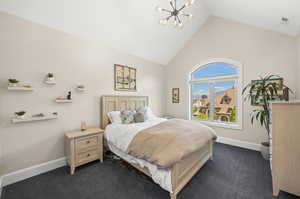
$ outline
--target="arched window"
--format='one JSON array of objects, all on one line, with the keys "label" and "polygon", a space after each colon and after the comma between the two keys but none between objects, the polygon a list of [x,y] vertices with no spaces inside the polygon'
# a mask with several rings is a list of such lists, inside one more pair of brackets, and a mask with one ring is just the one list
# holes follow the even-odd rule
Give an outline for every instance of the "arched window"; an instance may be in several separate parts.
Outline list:
[{"label": "arched window", "polygon": [[237,128],[242,128],[242,95],[241,91],[242,87],[242,67],[240,63],[230,60],[220,59],[216,59],[200,65],[195,70],[191,72],[189,84],[190,90],[190,96],[189,115],[190,119],[198,120],[211,125],[224,127]]}]

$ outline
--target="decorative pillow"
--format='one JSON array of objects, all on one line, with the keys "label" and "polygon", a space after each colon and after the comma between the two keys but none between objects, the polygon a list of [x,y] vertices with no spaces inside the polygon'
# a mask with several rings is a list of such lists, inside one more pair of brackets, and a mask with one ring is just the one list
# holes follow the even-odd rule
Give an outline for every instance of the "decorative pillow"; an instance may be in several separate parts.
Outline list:
[{"label": "decorative pillow", "polygon": [[107,113],[107,115],[111,123],[120,123],[121,125],[122,121],[121,119],[121,115],[120,111],[114,111]]},{"label": "decorative pillow", "polygon": [[139,114],[140,113],[144,114],[144,121],[151,119],[157,118],[156,117],[153,113],[151,109],[148,107],[141,107],[136,110]]},{"label": "decorative pillow", "polygon": [[134,117],[135,111],[131,111],[123,110],[125,111],[121,111],[121,120],[123,124],[129,124],[134,123]]},{"label": "decorative pillow", "polygon": [[145,121],[144,114],[139,112],[136,112],[134,115],[134,119],[135,123],[140,123]]}]

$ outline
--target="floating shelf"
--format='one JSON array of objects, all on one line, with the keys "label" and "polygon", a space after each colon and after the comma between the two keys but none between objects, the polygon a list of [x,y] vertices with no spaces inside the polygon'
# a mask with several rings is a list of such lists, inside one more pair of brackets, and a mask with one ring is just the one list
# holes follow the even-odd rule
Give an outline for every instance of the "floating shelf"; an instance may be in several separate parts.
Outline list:
[{"label": "floating shelf", "polygon": [[58,103],[72,103],[72,100],[65,99],[63,100],[56,99],[55,101]]},{"label": "floating shelf", "polygon": [[85,92],[87,90],[84,88],[77,88],[79,87],[76,88],[78,92]]},{"label": "floating shelf", "polygon": [[45,80],[45,84],[51,85],[55,85],[57,83],[54,81]]},{"label": "floating shelf", "polygon": [[50,114],[48,114],[42,117],[25,117],[24,119],[20,119],[14,118],[12,119],[12,123],[21,123],[30,122],[39,121],[48,120],[57,119],[58,117],[58,115]]},{"label": "floating shelf", "polygon": [[31,88],[19,86],[8,86],[8,90],[21,91],[32,91],[35,89],[31,87],[29,87]]}]

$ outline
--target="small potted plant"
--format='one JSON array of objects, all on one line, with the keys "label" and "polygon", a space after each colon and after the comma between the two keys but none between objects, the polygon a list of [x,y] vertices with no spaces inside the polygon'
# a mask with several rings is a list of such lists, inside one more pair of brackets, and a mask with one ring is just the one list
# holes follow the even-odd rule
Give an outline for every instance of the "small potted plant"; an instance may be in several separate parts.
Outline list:
[{"label": "small potted plant", "polygon": [[54,81],[54,74],[52,73],[48,73],[47,77],[47,81],[52,82]]},{"label": "small potted plant", "polygon": [[16,87],[18,85],[19,81],[15,79],[8,79],[9,85],[10,86]]},{"label": "small potted plant", "polygon": [[26,112],[24,111],[18,111],[20,112],[15,112],[15,115],[17,119],[24,119],[25,117]]}]

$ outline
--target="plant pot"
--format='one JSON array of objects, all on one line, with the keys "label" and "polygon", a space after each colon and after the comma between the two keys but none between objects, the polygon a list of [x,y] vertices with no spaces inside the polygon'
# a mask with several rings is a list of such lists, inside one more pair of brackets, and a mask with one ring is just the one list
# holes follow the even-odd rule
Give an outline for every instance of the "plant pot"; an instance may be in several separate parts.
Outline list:
[{"label": "plant pot", "polygon": [[49,82],[54,82],[55,78],[53,77],[48,77],[47,80]]},{"label": "plant pot", "polygon": [[269,142],[263,142],[262,144],[261,142],[260,150],[262,155],[265,160],[269,160],[270,158],[270,146]]},{"label": "plant pot", "polygon": [[25,119],[25,115],[16,115],[16,119]]}]

